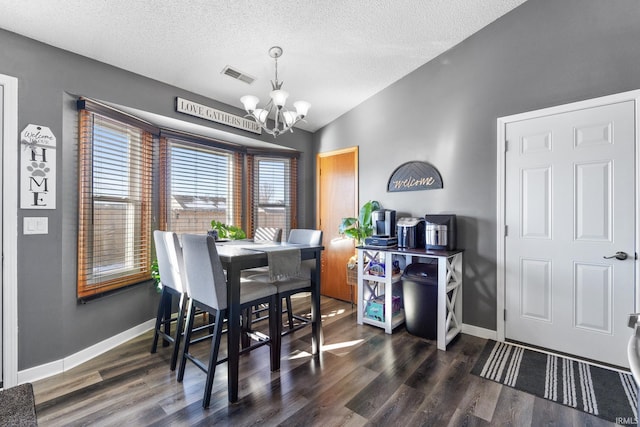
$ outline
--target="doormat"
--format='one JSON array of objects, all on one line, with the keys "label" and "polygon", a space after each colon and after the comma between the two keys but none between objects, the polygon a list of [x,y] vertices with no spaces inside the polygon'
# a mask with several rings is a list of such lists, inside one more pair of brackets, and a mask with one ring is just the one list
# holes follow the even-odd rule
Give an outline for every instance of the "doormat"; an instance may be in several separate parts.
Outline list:
[{"label": "doormat", "polygon": [[20,385],[5,389],[0,391],[0,426],[22,427],[33,426],[37,426],[33,389],[30,383]]},{"label": "doormat", "polygon": [[631,374],[601,367],[555,355],[548,354],[505,343],[489,340],[471,372],[473,374],[566,406],[591,414],[603,419],[621,424],[635,424],[637,419],[637,387]]}]

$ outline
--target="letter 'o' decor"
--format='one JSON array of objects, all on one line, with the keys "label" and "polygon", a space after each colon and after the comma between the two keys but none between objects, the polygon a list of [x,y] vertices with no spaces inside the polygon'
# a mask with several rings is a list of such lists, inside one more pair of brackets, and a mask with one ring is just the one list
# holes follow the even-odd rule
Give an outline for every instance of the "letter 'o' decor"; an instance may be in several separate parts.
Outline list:
[{"label": "letter 'o' decor", "polygon": [[431,165],[425,162],[415,161],[411,161],[403,164],[396,169],[391,176],[388,182],[387,192],[392,192],[415,191],[424,190],[439,189],[443,188],[442,179],[438,171]]}]

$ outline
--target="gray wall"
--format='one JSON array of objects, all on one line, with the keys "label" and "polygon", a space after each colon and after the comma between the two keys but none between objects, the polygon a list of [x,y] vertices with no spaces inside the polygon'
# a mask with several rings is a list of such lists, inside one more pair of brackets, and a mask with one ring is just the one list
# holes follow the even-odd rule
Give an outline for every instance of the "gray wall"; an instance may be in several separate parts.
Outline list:
[{"label": "gray wall", "polygon": [[[312,141],[321,152],[358,145],[360,149],[360,200],[379,199],[385,207],[397,209],[399,215],[452,212],[459,215],[459,246],[465,249],[464,323],[494,330],[496,323],[496,118],[525,111],[640,88],[640,7],[637,0],[531,0],[367,101],[312,136],[301,131],[279,137],[277,143],[302,151],[299,217],[301,226],[314,226],[314,182],[315,160]],[[49,234],[45,236],[19,236],[18,294],[19,370],[58,360],[153,317],[157,298],[151,286],[141,286],[79,306],[75,298],[77,201],[75,117],[71,95],[83,95],[212,127],[219,126],[173,112],[173,97],[177,95],[240,115],[241,110],[0,30],[0,72],[19,78],[19,130],[31,123],[49,126],[58,138],[58,208],[54,211],[19,211],[19,225],[24,216],[49,216]],[[403,193],[385,193],[387,178],[398,165],[413,159],[431,162],[442,174],[445,189]]]},{"label": "gray wall", "polygon": [[[57,210],[19,210],[18,225],[24,216],[47,216],[49,221],[49,234],[24,236],[21,229],[18,234],[18,343],[19,371],[61,359],[155,317],[157,295],[151,284],[138,286],[79,305],[76,300],[77,178],[77,124],[74,106],[75,95],[82,95],[274,143],[270,135],[259,136],[176,113],[173,100],[178,96],[243,116],[241,110],[192,93],[51,47],[0,29],[0,73],[19,78],[18,111],[19,131],[30,123],[48,126],[57,138]],[[297,130],[279,137],[276,141],[280,145],[300,150],[299,225],[305,227],[314,226],[314,204],[315,155],[312,151],[312,134]]]},{"label": "gray wall", "polygon": [[[457,213],[459,223],[459,247],[465,249],[463,315],[465,323],[492,330],[496,329],[496,119],[502,116],[640,88],[640,3],[636,0],[530,0],[447,52],[379,93],[321,130],[314,135],[319,152],[358,145],[360,158],[360,202],[376,198],[387,208],[396,209],[399,216],[432,213]],[[416,192],[386,193],[388,177],[398,165],[411,160],[421,160],[433,164],[442,174],[444,189]]]}]

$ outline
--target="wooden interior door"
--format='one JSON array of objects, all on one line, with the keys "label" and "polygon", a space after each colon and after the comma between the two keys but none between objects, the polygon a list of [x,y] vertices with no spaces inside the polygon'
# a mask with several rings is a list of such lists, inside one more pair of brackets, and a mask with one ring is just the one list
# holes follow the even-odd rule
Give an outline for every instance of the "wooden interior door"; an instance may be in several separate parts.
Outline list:
[{"label": "wooden interior door", "polygon": [[325,249],[323,253],[321,293],[327,296],[346,301],[355,301],[356,286],[348,286],[346,279],[346,265],[349,258],[355,253],[354,243],[351,239],[343,238],[338,232],[338,227],[342,218],[356,216],[358,212],[358,147],[317,154],[317,162],[318,228],[323,230],[323,241]]}]

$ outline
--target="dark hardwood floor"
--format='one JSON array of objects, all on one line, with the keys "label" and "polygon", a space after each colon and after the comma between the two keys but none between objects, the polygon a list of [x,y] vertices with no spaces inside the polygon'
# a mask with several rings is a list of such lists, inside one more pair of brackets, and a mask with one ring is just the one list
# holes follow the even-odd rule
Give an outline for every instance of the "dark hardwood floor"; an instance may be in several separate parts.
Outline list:
[{"label": "dark hardwood floor", "polygon": [[[241,357],[239,403],[228,404],[226,364],[219,365],[214,383],[211,407],[205,411],[201,406],[205,375],[192,364],[187,364],[184,382],[178,383],[169,368],[170,348],[160,348],[156,354],[149,354],[152,336],[149,332],[67,372],[34,383],[38,422],[40,426],[110,425],[131,426],[159,425],[166,426],[229,425],[342,426],[359,425],[414,426],[473,426],[496,425],[529,426],[609,426],[613,424],[600,419],[469,374],[486,340],[463,334],[445,352],[437,350],[435,342],[410,336],[402,326],[389,336],[381,329],[356,323],[356,312],[349,304],[324,297],[322,304],[325,349],[317,359],[310,356],[310,326],[283,338],[281,370],[273,374],[269,370],[269,349],[265,346]],[[309,308],[305,299],[293,299],[298,312],[303,313]],[[200,344],[204,356],[208,349],[208,344]]]}]

